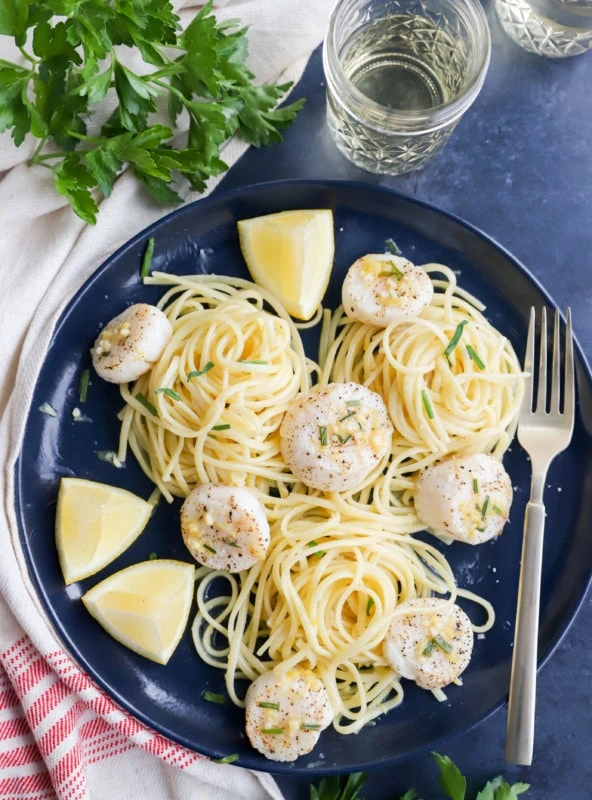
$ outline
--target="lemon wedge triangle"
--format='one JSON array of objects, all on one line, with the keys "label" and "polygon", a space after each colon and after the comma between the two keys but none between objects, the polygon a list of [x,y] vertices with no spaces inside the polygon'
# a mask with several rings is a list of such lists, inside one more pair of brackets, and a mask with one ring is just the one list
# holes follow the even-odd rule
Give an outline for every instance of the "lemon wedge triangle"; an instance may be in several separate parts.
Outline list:
[{"label": "lemon wedge triangle", "polygon": [[58,495],[56,525],[56,544],[62,571],[66,585],[81,580],[94,574],[110,563],[129,547],[141,533],[148,521],[153,509],[152,505],[128,491],[105,484],[77,478],[62,478]]},{"label": "lemon wedge triangle", "polygon": [[89,612],[112,637],[133,651],[160,664],[166,664],[176,648],[186,627],[192,602],[195,569],[193,565],[173,560],[159,559],[136,564],[111,575],[83,595],[82,601]]},{"label": "lemon wedge triangle", "polygon": [[333,216],[330,209],[287,211],[238,221],[238,229],[241,251],[254,281],[269,291],[279,300],[290,315],[301,320],[311,319],[320,304],[327,288],[333,263],[334,249]]}]

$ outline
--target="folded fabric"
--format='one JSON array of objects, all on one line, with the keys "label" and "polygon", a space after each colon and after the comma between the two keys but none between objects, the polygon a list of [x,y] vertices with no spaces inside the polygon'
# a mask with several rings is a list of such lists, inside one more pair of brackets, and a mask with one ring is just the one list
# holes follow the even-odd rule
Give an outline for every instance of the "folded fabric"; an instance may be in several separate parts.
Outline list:
[{"label": "folded fabric", "polygon": [[[67,301],[104,259],[137,232],[172,209],[154,203],[130,173],[121,174],[110,197],[102,201],[97,226],[86,226],[55,191],[48,170],[25,165],[35,146],[32,139],[17,149],[7,133],[0,137],[0,229],[2,245],[2,291],[0,298],[0,408],[5,408],[0,425],[0,456],[3,469],[0,478],[0,542],[3,548],[0,563],[0,796],[5,800],[40,800],[57,797],[61,800],[97,800],[119,798],[198,798],[202,800],[278,800],[282,796],[271,776],[213,763],[171,742],[140,724],[98,689],[66,653],[36,598],[19,545],[14,505],[14,470],[33,388],[57,319]],[[249,26],[250,66],[260,82],[298,80],[312,50],[321,42],[331,7],[329,0],[218,0],[216,13],[220,20],[238,17]],[[232,165],[247,147],[235,139],[223,149],[223,160]],[[0,57],[17,61],[22,58],[8,37],[0,37]],[[199,7],[176,2],[184,26],[194,16]],[[189,191],[184,199],[188,202],[198,198]],[[214,188],[219,179],[210,181],[208,191]]]}]

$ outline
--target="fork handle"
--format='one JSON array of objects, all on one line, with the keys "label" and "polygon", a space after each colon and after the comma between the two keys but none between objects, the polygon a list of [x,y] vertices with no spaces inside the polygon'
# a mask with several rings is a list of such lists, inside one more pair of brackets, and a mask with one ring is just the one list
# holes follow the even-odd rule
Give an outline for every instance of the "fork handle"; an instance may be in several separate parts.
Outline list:
[{"label": "fork handle", "polygon": [[545,506],[541,503],[529,502],[526,509],[517,608],[509,699],[509,705],[505,752],[506,761],[522,765],[531,765],[533,753],[536,695],[536,678],[539,613],[545,513]]}]

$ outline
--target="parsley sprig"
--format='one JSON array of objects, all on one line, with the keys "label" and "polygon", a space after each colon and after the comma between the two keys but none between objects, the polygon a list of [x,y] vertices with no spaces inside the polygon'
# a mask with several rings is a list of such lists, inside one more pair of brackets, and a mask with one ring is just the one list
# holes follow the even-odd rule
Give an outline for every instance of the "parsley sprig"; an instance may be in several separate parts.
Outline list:
[{"label": "parsley sprig", "polygon": [[[26,0],[0,0],[0,35],[12,36],[27,64],[23,65],[0,60],[0,132],[9,129],[17,147],[29,132],[40,141],[29,162],[52,170],[56,190],[66,198],[80,218],[94,225],[98,211],[97,194],[108,196],[119,173],[127,164],[153,197],[166,204],[182,201],[170,184],[181,174],[193,191],[204,191],[207,179],[228,169],[220,155],[221,145],[236,133],[255,147],[281,140],[280,130],[291,124],[304,100],[279,109],[275,107],[291,85],[258,86],[246,65],[247,47],[246,29],[233,20],[218,24],[208,1],[183,32],[171,3],[166,0],[50,0],[32,3]],[[117,105],[96,135],[89,135],[88,119],[102,107],[109,91],[116,95]],[[150,69],[139,75],[119,61],[122,46],[138,50]],[[190,119],[185,145],[178,148],[171,142],[178,117],[184,111]],[[171,125],[149,123],[161,95],[165,98]]]},{"label": "parsley sprig", "polygon": [[[364,800],[360,792],[368,777],[367,773],[353,773],[348,776],[323,778],[317,786],[311,785],[310,790],[310,800]],[[451,759],[434,752],[433,755],[439,768],[438,784],[445,797],[451,800],[468,800],[466,793],[467,782],[465,777]],[[502,776],[498,776],[487,782],[483,789],[476,795],[475,800],[517,800],[519,795],[524,794],[531,787],[527,784],[519,782],[512,785],[508,784]],[[398,800],[421,800],[414,789],[410,789]]]}]

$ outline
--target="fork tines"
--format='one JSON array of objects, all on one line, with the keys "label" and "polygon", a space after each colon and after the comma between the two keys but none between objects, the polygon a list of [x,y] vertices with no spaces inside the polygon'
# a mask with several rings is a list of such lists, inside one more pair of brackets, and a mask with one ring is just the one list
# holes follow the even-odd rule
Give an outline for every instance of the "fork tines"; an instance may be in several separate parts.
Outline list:
[{"label": "fork tines", "polygon": [[561,406],[561,358],[560,313],[556,307],[554,315],[553,350],[552,356],[550,402],[548,403],[547,309],[543,306],[541,315],[538,387],[535,406],[534,400],[535,327],[536,321],[536,308],[531,308],[524,366],[524,371],[529,374],[525,379],[525,401],[523,405],[523,414],[573,415],[574,407],[574,372],[571,309],[567,308],[565,328],[564,371],[563,403]]}]

